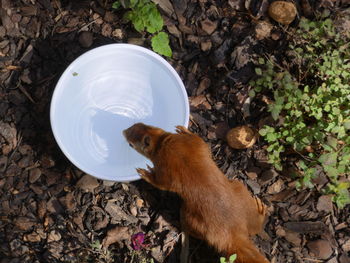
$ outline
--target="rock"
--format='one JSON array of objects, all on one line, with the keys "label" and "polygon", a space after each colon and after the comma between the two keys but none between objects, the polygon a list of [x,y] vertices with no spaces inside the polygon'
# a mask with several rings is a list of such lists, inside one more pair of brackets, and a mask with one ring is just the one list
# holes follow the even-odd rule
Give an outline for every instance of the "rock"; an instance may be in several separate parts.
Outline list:
[{"label": "rock", "polygon": [[333,250],[329,241],[325,240],[317,240],[315,241],[311,241],[307,243],[307,246],[309,250],[310,254],[311,254],[317,258],[322,259],[327,259],[332,255],[333,251]]},{"label": "rock", "polygon": [[271,35],[271,31],[273,27],[271,24],[265,21],[261,21],[256,25],[255,30],[256,38],[259,40],[261,40],[270,36]]},{"label": "rock", "polygon": [[333,211],[333,204],[331,195],[323,195],[318,199],[317,206],[316,206],[318,211],[322,211],[329,212]]},{"label": "rock", "polygon": [[96,178],[95,178],[87,174],[80,178],[76,185],[79,188],[86,192],[93,192],[95,188],[97,188],[99,184]]},{"label": "rock", "polygon": [[29,182],[32,183],[36,182],[40,177],[41,175],[42,174],[40,169],[38,168],[33,168],[35,169],[31,169],[29,173]]},{"label": "rock", "polygon": [[256,141],[257,137],[256,132],[249,127],[247,126],[239,126],[232,129],[227,133],[226,138],[229,145],[231,147],[235,149],[243,149],[251,147]]},{"label": "rock", "polygon": [[56,230],[52,230],[48,235],[47,242],[52,242],[61,240],[61,234]]},{"label": "rock", "polygon": [[276,1],[272,3],[271,4],[268,10],[269,16],[276,21],[284,25],[288,25],[293,22],[297,14],[297,10],[295,5],[291,2],[281,1]]},{"label": "rock", "polygon": [[79,38],[79,42],[81,46],[85,48],[88,48],[92,45],[93,41],[93,33],[88,31],[84,31],[80,33]]},{"label": "rock", "polygon": [[214,22],[208,19],[206,19],[200,22],[201,26],[201,27],[206,34],[210,35],[215,31],[217,27],[217,23],[216,21]]}]

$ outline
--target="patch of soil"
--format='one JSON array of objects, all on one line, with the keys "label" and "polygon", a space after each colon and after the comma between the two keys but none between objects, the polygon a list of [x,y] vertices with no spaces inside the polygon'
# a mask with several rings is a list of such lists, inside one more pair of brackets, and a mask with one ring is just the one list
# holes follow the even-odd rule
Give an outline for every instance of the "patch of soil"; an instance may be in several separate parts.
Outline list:
[{"label": "patch of soil", "polygon": [[[123,10],[112,10],[112,1],[92,0],[69,1],[65,0],[1,0],[0,51],[0,262],[139,262],[153,258],[157,262],[179,262],[181,246],[179,215],[179,200],[175,195],[160,191],[141,181],[128,184],[104,182],[92,178],[73,166],[61,153],[52,135],[49,122],[49,105],[53,90],[60,75],[70,62],[89,49],[111,43],[136,43],[150,48],[150,36],[138,33],[122,20]],[[234,150],[226,144],[225,135],[228,129],[242,124],[258,128],[262,120],[267,121],[266,104],[258,99],[251,101],[248,95],[250,88],[247,84],[254,75],[254,60],[260,55],[273,52],[276,58],[282,56],[288,44],[288,28],[280,26],[268,17],[267,10],[270,1],[218,0],[204,0],[196,1],[176,0],[170,1],[160,0],[159,4],[171,42],[174,57],[168,60],[183,79],[190,99],[191,113],[190,129],[200,135],[210,144],[216,162],[229,178],[239,178],[268,205],[270,214],[263,235],[254,240],[272,262],[350,262],[349,206],[340,211],[332,204],[330,196],[322,196],[316,191],[305,190],[299,192],[295,190],[295,180],[288,169],[281,175],[268,165],[264,143],[260,140],[250,149]],[[330,1],[296,0],[298,14],[310,17],[317,11],[327,8],[339,10],[350,6],[348,1]],[[189,253],[191,262],[218,262],[219,256],[203,242],[191,239]],[[326,183],[320,178],[318,184]],[[290,26],[297,25],[295,20]]]}]

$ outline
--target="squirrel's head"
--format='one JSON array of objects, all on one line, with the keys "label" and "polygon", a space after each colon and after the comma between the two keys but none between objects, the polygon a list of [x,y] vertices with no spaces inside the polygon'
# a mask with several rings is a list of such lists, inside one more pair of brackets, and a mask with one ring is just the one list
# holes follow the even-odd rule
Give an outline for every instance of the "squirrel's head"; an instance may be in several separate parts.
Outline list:
[{"label": "squirrel's head", "polygon": [[157,142],[161,135],[165,133],[165,131],[159,128],[143,124],[144,123],[136,123],[127,129],[123,131],[123,134],[126,139],[131,147],[141,154],[150,159],[151,159],[153,153],[156,147]]}]

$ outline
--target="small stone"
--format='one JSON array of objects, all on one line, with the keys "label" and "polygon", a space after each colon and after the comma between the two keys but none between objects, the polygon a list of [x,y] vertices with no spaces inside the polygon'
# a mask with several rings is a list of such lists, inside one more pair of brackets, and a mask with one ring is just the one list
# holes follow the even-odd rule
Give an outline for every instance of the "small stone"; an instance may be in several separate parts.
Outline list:
[{"label": "small stone", "polygon": [[333,211],[333,204],[331,195],[323,195],[318,199],[317,206],[317,210],[320,211],[330,212]]},{"label": "small stone", "polygon": [[212,47],[212,42],[209,40],[205,40],[207,41],[203,41],[200,43],[201,49],[204,53],[205,52],[209,51]]},{"label": "small stone", "polygon": [[255,28],[256,38],[259,40],[261,40],[270,36],[271,35],[271,31],[273,27],[271,24],[265,21],[262,21],[258,23]]},{"label": "small stone", "polygon": [[297,14],[297,10],[294,4],[295,3],[283,1],[276,1],[272,3],[271,4],[268,10],[269,16],[276,21],[284,25],[288,25],[293,22]]},{"label": "small stone", "polygon": [[312,253],[316,258],[323,259],[327,259],[332,255],[333,251],[329,241],[323,240],[318,240],[314,241],[311,241],[307,243],[307,246],[311,255]]},{"label": "small stone", "polygon": [[61,239],[61,234],[56,230],[52,230],[49,234],[47,240],[47,242],[51,242],[58,241]]},{"label": "small stone", "polygon": [[81,46],[85,48],[89,48],[93,43],[93,33],[88,31],[83,31],[79,36],[79,42]]},{"label": "small stone", "polygon": [[232,129],[227,133],[226,138],[229,145],[231,147],[235,149],[244,149],[253,146],[256,141],[257,137],[256,133],[250,127],[246,126],[239,126]]},{"label": "small stone", "polygon": [[208,19],[204,20],[200,22],[201,23],[201,27],[206,34],[210,35],[216,30],[217,26],[217,22],[214,22]]},{"label": "small stone", "polygon": [[29,173],[29,182],[32,183],[36,182],[40,177],[42,173],[40,169],[38,168],[33,168],[35,169],[31,169]]},{"label": "small stone", "polygon": [[100,185],[99,184],[97,180],[97,179],[89,175],[85,175],[77,182],[76,186],[81,189],[85,191],[86,192],[93,192],[95,188],[96,188]]}]

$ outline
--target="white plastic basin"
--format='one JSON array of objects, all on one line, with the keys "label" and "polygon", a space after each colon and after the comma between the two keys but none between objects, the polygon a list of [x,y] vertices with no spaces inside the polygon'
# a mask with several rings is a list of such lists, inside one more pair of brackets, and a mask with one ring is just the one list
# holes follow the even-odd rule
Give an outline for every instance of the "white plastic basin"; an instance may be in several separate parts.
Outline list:
[{"label": "white plastic basin", "polygon": [[112,44],[97,48],[85,53],[75,60],[63,73],[56,86],[52,99],[50,113],[51,124],[54,136],[60,148],[70,161],[81,170],[93,176],[104,180],[119,181],[130,181],[140,179],[134,168],[141,167],[146,167],[146,159],[130,147],[123,136],[122,131],[137,122],[143,122],[150,125],[157,126],[169,131],[174,131],[174,125],[188,125],[189,113],[188,98],[183,84],[179,76],[169,63],[161,57],[148,49],[128,44]]}]

